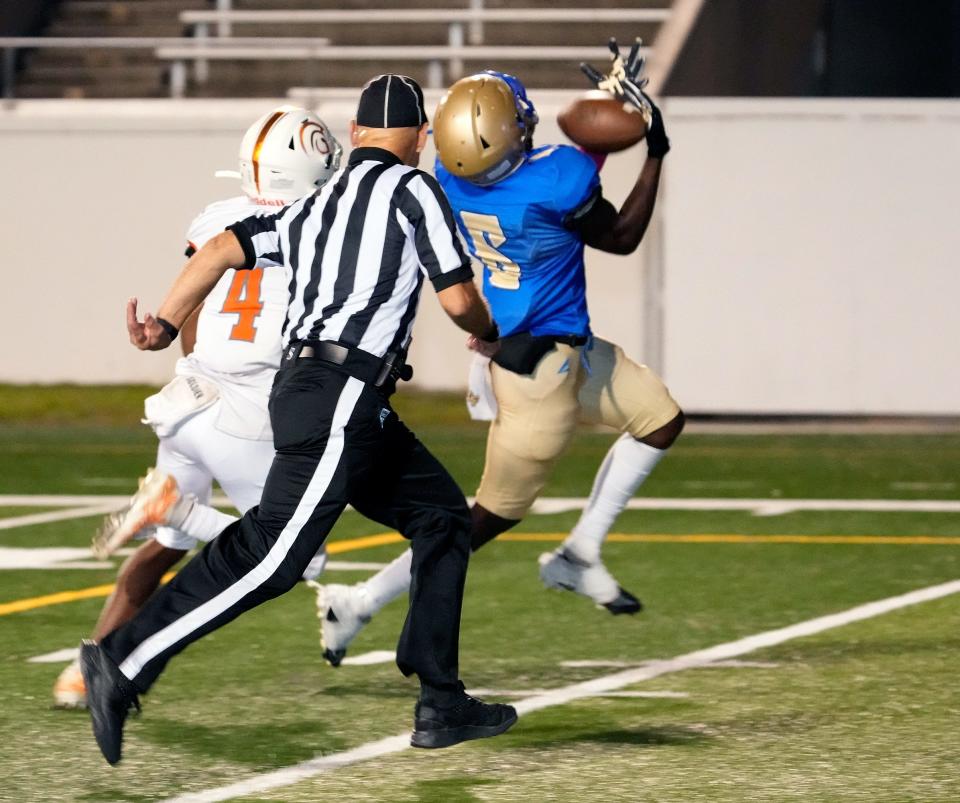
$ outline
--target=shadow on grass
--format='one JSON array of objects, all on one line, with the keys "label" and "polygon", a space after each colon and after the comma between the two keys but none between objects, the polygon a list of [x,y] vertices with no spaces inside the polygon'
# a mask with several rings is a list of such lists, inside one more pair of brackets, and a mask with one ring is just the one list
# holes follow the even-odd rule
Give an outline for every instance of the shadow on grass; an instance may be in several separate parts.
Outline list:
[{"label": "shadow on grass", "polygon": [[[558,724],[524,729],[523,735],[513,747],[523,747],[541,749],[572,744],[593,744],[647,747],[668,746],[697,746],[710,740],[709,736],[701,732],[680,726],[640,727],[619,727],[591,730],[587,728]],[[515,737],[521,737],[519,732]]]},{"label": "shadow on grass", "polygon": [[355,681],[350,685],[328,685],[317,688],[309,693],[308,696],[318,698],[331,697],[347,700],[351,698],[366,699],[375,698],[409,700],[411,712],[416,701],[419,689],[410,685],[395,682],[376,685],[358,685]]},{"label": "shadow on grass", "polygon": [[476,803],[481,800],[471,791],[476,787],[498,783],[494,779],[460,777],[415,782],[411,797],[398,798],[397,803]]},{"label": "shadow on grass", "polygon": [[253,769],[273,769],[339,750],[344,747],[343,739],[330,735],[327,723],[318,720],[300,719],[282,723],[263,723],[236,721],[213,727],[191,722],[152,717],[136,734],[143,740],[207,758],[246,765]]},{"label": "shadow on grass", "polygon": [[125,788],[109,789],[100,790],[82,795],[74,799],[81,801],[89,801],[92,803],[116,803],[121,800],[124,803],[147,803],[158,800],[155,795],[146,796],[133,793],[126,786]]}]

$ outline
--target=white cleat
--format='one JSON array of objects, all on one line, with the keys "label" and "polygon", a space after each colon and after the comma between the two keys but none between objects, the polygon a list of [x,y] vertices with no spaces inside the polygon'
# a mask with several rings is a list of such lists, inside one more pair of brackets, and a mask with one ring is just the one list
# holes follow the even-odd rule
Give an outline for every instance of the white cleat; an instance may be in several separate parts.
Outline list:
[{"label": "white cleat", "polygon": [[321,643],[324,659],[333,667],[339,666],[346,654],[348,646],[371,617],[361,613],[360,602],[360,588],[337,584],[321,585],[309,580],[308,584],[317,590],[318,617],[321,621]]},{"label": "white cleat", "polygon": [[547,588],[573,591],[587,597],[613,614],[633,614],[642,610],[642,604],[635,596],[621,587],[601,562],[586,563],[562,547],[552,552],[544,553],[539,557],[540,577]]},{"label": "white cleat", "polygon": [[194,503],[194,496],[181,496],[175,477],[151,468],[140,481],[139,488],[125,508],[106,517],[94,537],[92,545],[93,554],[101,560],[106,558],[148,528],[171,523],[171,519],[181,522]]},{"label": "white cleat", "polygon": [[86,709],[86,687],[80,669],[78,661],[72,661],[59,675],[53,689],[54,707],[62,709]]}]

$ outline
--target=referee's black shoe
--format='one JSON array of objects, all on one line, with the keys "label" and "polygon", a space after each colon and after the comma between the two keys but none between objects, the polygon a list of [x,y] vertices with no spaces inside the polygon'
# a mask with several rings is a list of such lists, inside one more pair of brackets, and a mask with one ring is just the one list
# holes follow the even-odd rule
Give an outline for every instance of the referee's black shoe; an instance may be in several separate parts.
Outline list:
[{"label": "referee's black shoe", "polygon": [[88,709],[91,716],[93,734],[104,757],[112,766],[121,760],[123,727],[130,709],[134,707],[139,711],[140,706],[134,685],[120,672],[119,668],[100,646],[90,641],[83,641],[80,650],[80,666],[86,688]]},{"label": "referee's black shoe", "polygon": [[465,741],[495,736],[508,730],[517,720],[517,712],[513,706],[502,704],[488,704],[466,694],[461,683],[460,692],[449,704],[441,706],[421,699],[415,706],[415,727],[411,739],[411,746],[422,748],[445,748]]}]

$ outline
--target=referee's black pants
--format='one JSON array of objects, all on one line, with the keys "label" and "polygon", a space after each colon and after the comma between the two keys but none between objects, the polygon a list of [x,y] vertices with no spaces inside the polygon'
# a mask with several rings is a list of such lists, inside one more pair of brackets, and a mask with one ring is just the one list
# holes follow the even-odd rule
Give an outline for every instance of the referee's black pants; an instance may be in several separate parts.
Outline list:
[{"label": "referee's black pants", "polygon": [[234,619],[242,613],[293,588],[348,503],[369,518],[397,530],[412,542],[413,561],[408,615],[398,643],[397,664],[405,675],[417,673],[426,694],[453,691],[458,679],[458,649],[461,606],[470,545],[470,519],[464,496],[450,475],[402,423],[379,390],[316,360],[299,360],[279,371],[269,403],[276,453],[260,503],[211,542],[146,603],[136,617],[104,638],[101,646],[142,692],[150,688],[170,658],[195,640]]}]

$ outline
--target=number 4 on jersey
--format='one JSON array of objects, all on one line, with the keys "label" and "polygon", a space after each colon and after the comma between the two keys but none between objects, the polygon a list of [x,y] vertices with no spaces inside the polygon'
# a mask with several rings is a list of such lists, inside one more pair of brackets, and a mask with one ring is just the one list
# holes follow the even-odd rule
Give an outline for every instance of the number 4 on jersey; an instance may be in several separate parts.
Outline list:
[{"label": "number 4 on jersey", "polygon": [[492,286],[506,290],[519,290],[521,272],[519,266],[496,248],[505,244],[506,240],[499,219],[494,215],[489,215],[463,211],[460,213],[464,224],[471,237],[476,257],[481,260],[490,271],[490,282]]},{"label": "number 4 on jersey", "polygon": [[237,270],[223,305],[221,312],[239,314],[239,319],[231,330],[230,339],[251,342],[255,341],[256,333],[255,320],[260,314],[263,308],[263,303],[261,297],[261,282],[263,275],[263,268],[255,268],[250,270]]}]

